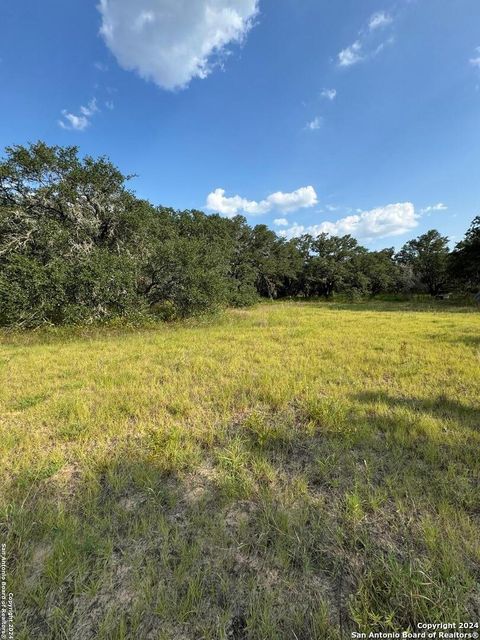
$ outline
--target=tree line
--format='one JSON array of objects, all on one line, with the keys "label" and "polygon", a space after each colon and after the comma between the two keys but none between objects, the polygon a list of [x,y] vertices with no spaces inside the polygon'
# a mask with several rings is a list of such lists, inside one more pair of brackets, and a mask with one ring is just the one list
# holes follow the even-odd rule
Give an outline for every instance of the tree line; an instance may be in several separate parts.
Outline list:
[{"label": "tree line", "polygon": [[193,210],[178,211],[141,200],[127,187],[130,176],[126,176],[106,158],[79,157],[78,147],[49,146],[40,141],[32,145],[7,147],[0,163],[0,324],[4,326],[32,326],[98,320],[119,316],[155,315],[167,320],[186,317],[219,307],[250,305],[261,297],[272,299],[290,297],[374,296],[384,293],[424,292],[435,296],[452,289],[473,293],[480,287],[480,217],[475,218],[464,239],[450,252],[447,238],[432,230],[407,243],[397,254],[392,247],[379,251],[369,251],[350,236],[306,235],[286,241],[263,224],[250,227],[242,215],[230,219]]}]

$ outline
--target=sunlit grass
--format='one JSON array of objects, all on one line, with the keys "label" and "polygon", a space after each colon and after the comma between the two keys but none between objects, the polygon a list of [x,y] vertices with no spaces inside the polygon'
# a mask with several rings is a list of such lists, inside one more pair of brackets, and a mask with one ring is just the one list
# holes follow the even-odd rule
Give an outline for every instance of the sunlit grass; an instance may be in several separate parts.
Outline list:
[{"label": "sunlit grass", "polygon": [[425,620],[471,620],[479,617],[480,513],[479,481],[480,407],[480,315],[473,310],[377,303],[352,305],[282,303],[229,312],[218,318],[138,329],[90,328],[0,334],[1,387],[2,521],[8,546],[9,588],[15,594],[17,638],[254,639],[346,638],[351,630],[403,630]]}]

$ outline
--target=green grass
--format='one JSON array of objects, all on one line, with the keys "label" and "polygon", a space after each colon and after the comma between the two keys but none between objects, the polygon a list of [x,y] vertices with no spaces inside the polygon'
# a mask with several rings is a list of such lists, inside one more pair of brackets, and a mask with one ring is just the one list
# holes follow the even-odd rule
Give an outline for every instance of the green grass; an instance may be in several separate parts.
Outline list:
[{"label": "green grass", "polygon": [[405,630],[420,621],[466,621],[480,618],[480,404],[480,315],[472,309],[404,303],[334,304],[281,303],[228,312],[219,318],[143,329],[68,329],[0,334],[0,437],[2,456],[1,520],[7,545],[10,589],[16,599],[16,639],[255,640],[347,638],[351,631]]}]

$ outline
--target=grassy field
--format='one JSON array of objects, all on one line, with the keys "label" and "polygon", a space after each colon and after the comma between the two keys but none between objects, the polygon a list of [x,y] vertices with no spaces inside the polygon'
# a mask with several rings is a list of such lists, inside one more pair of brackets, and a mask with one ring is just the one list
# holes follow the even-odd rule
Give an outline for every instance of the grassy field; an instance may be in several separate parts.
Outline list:
[{"label": "grassy field", "polygon": [[474,621],[480,619],[480,313],[464,308],[377,303],[353,305],[282,303],[228,312],[217,318],[147,329],[89,329],[0,334],[0,436],[2,459],[1,525],[7,547],[8,589],[15,594],[16,639],[181,640],[212,639],[299,640],[347,638],[352,630],[404,630],[420,622]]}]

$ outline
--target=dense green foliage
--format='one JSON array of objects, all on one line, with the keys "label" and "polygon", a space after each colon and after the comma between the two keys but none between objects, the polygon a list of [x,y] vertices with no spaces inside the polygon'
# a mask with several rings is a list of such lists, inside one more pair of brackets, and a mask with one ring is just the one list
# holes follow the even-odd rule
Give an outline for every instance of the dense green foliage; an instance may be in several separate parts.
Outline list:
[{"label": "dense green foliage", "polygon": [[448,238],[442,236],[435,230],[431,230],[418,238],[407,242],[398,255],[399,262],[412,268],[413,275],[417,280],[418,285],[425,287],[428,293],[432,295],[437,295],[443,291],[448,283],[449,278],[448,269],[448,261],[449,255],[448,242]]},{"label": "dense green foliage", "polygon": [[461,283],[470,291],[474,291],[478,290],[480,281],[480,216],[477,216],[473,221],[470,228],[467,232],[464,240],[460,242],[450,256],[450,272],[452,277]]},{"label": "dense green foliage", "polygon": [[323,234],[316,238],[307,235],[287,241],[262,224],[251,228],[241,215],[230,219],[195,211],[181,211],[155,206],[136,197],[126,186],[128,179],[106,158],[79,158],[77,147],[51,147],[39,142],[28,147],[18,146],[7,148],[5,158],[0,164],[0,324],[32,326],[47,322],[56,323],[96,320],[110,317],[152,313],[166,319],[184,317],[226,305],[249,305],[259,297],[319,296],[330,297],[337,292],[354,295],[375,295],[386,292],[426,291],[434,296],[445,291],[452,280],[472,291],[479,285],[479,218],[450,257],[446,239],[433,230],[407,244],[397,256],[392,248],[371,253],[350,236],[336,237]]}]

